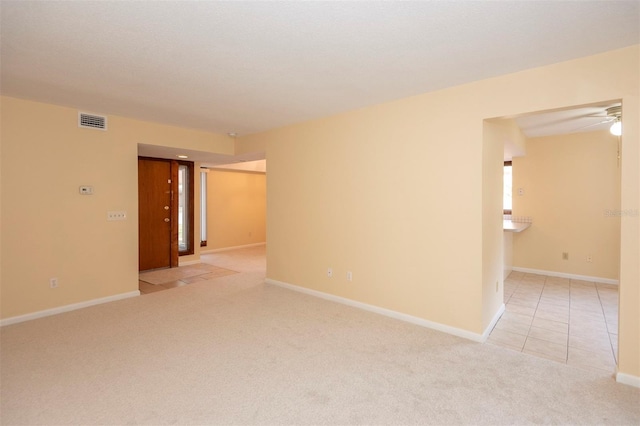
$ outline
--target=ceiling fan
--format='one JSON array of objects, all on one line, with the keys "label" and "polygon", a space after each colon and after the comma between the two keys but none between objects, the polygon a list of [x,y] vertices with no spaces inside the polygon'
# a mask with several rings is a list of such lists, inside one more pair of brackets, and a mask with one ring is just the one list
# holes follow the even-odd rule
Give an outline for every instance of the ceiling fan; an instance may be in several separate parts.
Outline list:
[{"label": "ceiling fan", "polygon": [[612,106],[605,109],[606,114],[605,116],[597,115],[590,115],[589,117],[603,118],[603,120],[596,123],[593,123],[582,127],[579,129],[583,129],[608,123],[612,123],[612,124],[609,130],[613,135],[620,136],[622,133],[622,125],[621,120],[622,112],[622,108],[621,104],[616,106]]}]

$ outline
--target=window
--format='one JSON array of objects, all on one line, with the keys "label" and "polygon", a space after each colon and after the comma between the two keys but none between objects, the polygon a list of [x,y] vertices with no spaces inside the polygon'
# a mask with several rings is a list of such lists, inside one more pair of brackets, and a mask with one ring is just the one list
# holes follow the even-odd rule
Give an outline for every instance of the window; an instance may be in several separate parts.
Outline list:
[{"label": "window", "polygon": [[512,163],[513,162],[509,161],[504,162],[504,166],[503,185],[504,185],[503,192],[503,214],[512,214]]},{"label": "window", "polygon": [[193,163],[189,162],[178,162],[178,251],[180,255],[194,254],[193,241],[193,209],[194,205],[193,200],[194,189],[193,180]]}]

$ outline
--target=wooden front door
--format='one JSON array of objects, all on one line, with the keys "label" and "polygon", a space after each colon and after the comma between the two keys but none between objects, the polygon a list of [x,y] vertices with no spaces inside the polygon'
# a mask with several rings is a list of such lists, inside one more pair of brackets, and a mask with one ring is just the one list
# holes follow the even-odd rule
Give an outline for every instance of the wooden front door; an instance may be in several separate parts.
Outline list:
[{"label": "wooden front door", "polygon": [[167,160],[139,158],[138,163],[139,232],[139,271],[152,269],[173,267],[178,265],[177,231],[174,239],[173,225],[175,210],[173,193],[174,183],[172,162]]}]

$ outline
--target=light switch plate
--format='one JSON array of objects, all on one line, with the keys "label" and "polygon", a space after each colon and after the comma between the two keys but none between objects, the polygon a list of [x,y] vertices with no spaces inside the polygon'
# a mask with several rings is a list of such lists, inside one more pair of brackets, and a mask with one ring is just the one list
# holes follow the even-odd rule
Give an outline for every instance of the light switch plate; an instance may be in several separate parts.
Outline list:
[{"label": "light switch plate", "polygon": [[126,220],[127,216],[126,211],[108,211],[107,214],[107,220],[110,221],[121,221]]}]

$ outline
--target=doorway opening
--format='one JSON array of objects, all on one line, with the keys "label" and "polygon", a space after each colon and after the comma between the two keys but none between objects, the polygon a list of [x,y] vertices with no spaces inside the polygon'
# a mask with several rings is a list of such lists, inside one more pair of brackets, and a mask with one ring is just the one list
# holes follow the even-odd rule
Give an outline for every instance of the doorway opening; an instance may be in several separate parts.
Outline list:
[{"label": "doorway opening", "polygon": [[525,141],[525,147],[504,145],[504,161],[512,161],[513,185],[513,218],[530,220],[531,226],[521,232],[504,232],[504,283],[502,296],[507,308],[489,336],[488,342],[531,354],[588,369],[595,369],[611,374],[617,363],[618,339],[618,286],[620,263],[620,218],[608,213],[620,209],[620,137],[609,130],[617,117],[610,117],[610,112],[621,111],[621,101],[607,101],[602,103],[503,119],[505,123],[516,124]]}]

